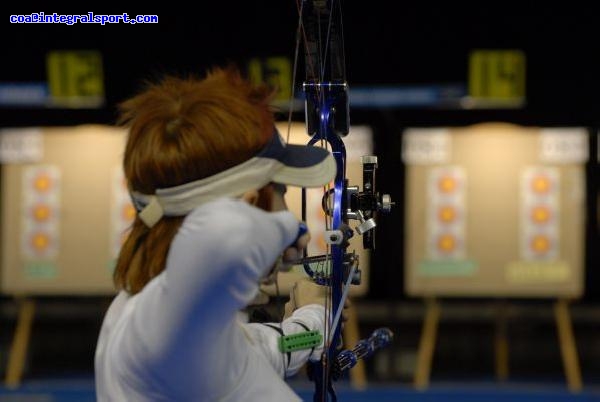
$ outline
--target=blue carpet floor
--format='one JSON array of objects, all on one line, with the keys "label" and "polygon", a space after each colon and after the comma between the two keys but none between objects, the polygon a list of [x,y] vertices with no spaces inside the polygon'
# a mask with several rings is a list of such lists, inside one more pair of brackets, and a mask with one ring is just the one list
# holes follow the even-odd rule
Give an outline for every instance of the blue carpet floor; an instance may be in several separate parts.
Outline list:
[{"label": "blue carpet floor", "polygon": [[[561,402],[583,402],[600,401],[600,387],[584,387],[584,391],[577,393],[570,393],[565,386],[558,384],[488,383],[449,382],[432,384],[427,390],[418,391],[406,384],[370,385],[367,390],[361,391],[352,390],[346,383],[337,384],[338,401],[343,402],[362,402],[366,401],[385,402],[397,401],[404,402]],[[92,378],[68,378],[24,381],[18,389],[12,389],[0,388],[0,402],[95,402],[94,383]],[[293,382],[293,387],[306,402],[312,402],[312,391],[311,384],[302,382]]]}]

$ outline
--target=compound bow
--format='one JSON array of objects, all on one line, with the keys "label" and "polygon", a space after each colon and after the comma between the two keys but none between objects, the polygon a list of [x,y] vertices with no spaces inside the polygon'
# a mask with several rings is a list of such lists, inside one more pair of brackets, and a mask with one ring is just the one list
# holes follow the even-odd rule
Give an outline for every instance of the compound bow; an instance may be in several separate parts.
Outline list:
[{"label": "compound bow", "polygon": [[[347,252],[349,239],[354,235],[354,231],[349,225],[349,219],[358,220],[359,224],[354,229],[362,236],[364,249],[374,249],[374,230],[376,213],[389,211],[393,204],[389,196],[377,193],[375,185],[377,156],[363,156],[363,192],[356,186],[349,186],[346,177],[346,150],[342,139],[350,130],[348,86],[346,81],[342,25],[341,0],[296,0],[299,14],[294,72],[295,78],[300,42],[304,44],[306,78],[302,86],[305,96],[305,113],[307,132],[310,137],[308,145],[320,145],[329,148],[335,158],[337,170],[333,188],[326,189],[322,202],[324,212],[329,221],[326,226],[325,237],[329,252],[326,256],[304,257],[303,263],[306,273],[316,282],[329,288],[326,323],[330,325],[324,332],[324,350],[320,362],[309,364],[309,377],[315,384],[314,402],[337,401],[333,383],[361,359],[369,356],[377,349],[389,344],[394,334],[387,328],[376,329],[367,339],[359,341],[353,349],[342,350],[340,317],[348,296],[350,284],[360,284],[360,273],[357,255]],[[305,220],[306,191],[302,190],[303,221]]]}]

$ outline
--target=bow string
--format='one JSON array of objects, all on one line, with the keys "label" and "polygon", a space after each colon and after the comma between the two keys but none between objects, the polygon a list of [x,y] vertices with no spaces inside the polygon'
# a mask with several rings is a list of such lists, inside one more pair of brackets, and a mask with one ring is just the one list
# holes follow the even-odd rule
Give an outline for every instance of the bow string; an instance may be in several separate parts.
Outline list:
[{"label": "bow string", "polygon": [[[326,310],[323,353],[319,362],[309,363],[308,370],[309,378],[315,383],[314,402],[338,401],[333,383],[361,359],[369,356],[376,350],[389,344],[394,334],[387,328],[377,329],[367,338],[360,341],[352,349],[342,350],[342,314],[351,285],[361,284],[358,256],[348,250],[350,238],[356,233],[363,236],[363,248],[374,249],[375,219],[378,212],[388,212],[393,204],[387,194],[380,196],[375,187],[377,156],[362,156],[363,172],[363,191],[357,186],[349,186],[346,176],[346,151],[343,139],[350,132],[349,99],[349,90],[346,77],[341,0],[296,0],[299,18],[293,74],[293,85],[295,86],[299,50],[302,43],[305,62],[305,77],[302,87],[304,95],[306,127],[310,139],[307,145],[320,146],[329,149],[336,161],[337,171],[333,184],[324,189],[322,205],[326,217],[325,240],[328,254],[320,256],[309,256],[305,253],[302,263],[307,274],[317,283],[328,288]],[[302,189],[302,219],[306,220],[306,189]],[[349,220],[359,221],[353,230],[349,224]],[[291,125],[291,106],[289,124]]]}]

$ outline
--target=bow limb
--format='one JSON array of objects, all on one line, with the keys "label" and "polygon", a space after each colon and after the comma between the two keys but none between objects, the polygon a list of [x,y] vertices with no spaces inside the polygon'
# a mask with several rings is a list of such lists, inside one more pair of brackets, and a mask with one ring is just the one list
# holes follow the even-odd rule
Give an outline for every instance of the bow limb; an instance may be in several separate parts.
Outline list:
[{"label": "bow limb", "polygon": [[[305,97],[305,113],[307,130],[311,138],[307,145],[319,145],[329,148],[336,162],[337,170],[332,189],[326,189],[323,201],[330,221],[326,226],[326,240],[330,256],[329,272],[322,273],[319,278],[328,289],[328,298],[325,321],[327,327],[324,333],[325,344],[320,362],[310,365],[310,375],[315,384],[314,401],[336,401],[337,397],[333,386],[332,368],[341,344],[341,323],[339,318],[343,307],[343,299],[348,293],[345,289],[346,275],[344,265],[348,240],[352,233],[347,224],[346,209],[346,152],[341,136],[347,134],[349,129],[349,111],[341,26],[341,5],[340,0],[319,1],[301,0],[298,4],[301,28],[297,39],[303,39],[305,60],[305,79],[303,86]],[[303,198],[303,206],[307,202]]]},{"label": "bow limb", "polygon": [[[299,23],[294,71],[294,86],[300,43],[304,44],[305,68],[305,79],[302,86],[305,97],[305,113],[307,133],[311,137],[307,145],[321,146],[330,150],[336,162],[337,172],[332,187],[325,188],[322,203],[326,218],[325,242],[329,251],[324,259],[328,266],[326,270],[315,269],[308,263],[304,264],[306,273],[316,282],[328,288],[324,337],[325,341],[323,353],[320,361],[309,366],[309,376],[315,383],[314,402],[338,401],[333,384],[344,371],[354,366],[358,359],[369,356],[375,349],[385,346],[391,341],[392,333],[387,329],[376,330],[371,337],[360,342],[351,350],[341,351],[341,315],[351,284],[360,284],[360,272],[357,268],[359,258],[347,251],[349,240],[354,234],[348,223],[349,218],[361,221],[356,230],[360,235],[368,234],[363,240],[367,249],[372,242],[372,230],[375,226],[373,218],[376,211],[383,208],[374,187],[376,160],[374,156],[363,158],[364,185],[369,189],[360,193],[357,187],[349,188],[346,176],[346,150],[342,138],[348,134],[350,126],[348,94],[348,85],[346,81],[342,25],[341,0],[297,0]],[[302,217],[306,221],[306,190],[302,190]]]}]

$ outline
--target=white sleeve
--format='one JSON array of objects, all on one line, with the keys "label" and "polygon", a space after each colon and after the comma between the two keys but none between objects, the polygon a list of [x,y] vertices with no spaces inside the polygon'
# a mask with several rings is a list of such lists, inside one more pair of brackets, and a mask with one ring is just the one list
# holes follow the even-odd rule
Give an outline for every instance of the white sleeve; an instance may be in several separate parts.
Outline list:
[{"label": "white sleeve", "polygon": [[323,342],[317,347],[313,349],[306,349],[283,354],[279,349],[279,340],[282,335],[290,335],[307,331],[318,330],[323,336],[324,330],[325,315],[324,306],[317,304],[311,304],[302,307],[294,311],[292,316],[280,323],[251,323],[245,324],[245,328],[255,345],[259,347],[267,359],[281,376],[289,377],[297,373],[300,368],[309,360],[318,360],[323,350]]},{"label": "white sleeve", "polygon": [[232,199],[221,199],[206,204],[189,214],[172,242],[164,272],[152,281],[137,296],[137,307],[132,322],[130,354],[139,365],[147,364],[151,367],[158,368],[163,376],[187,376],[211,369],[218,373],[235,365],[244,355],[236,317],[237,312],[254,298],[259,289],[258,280],[267,273],[285,248],[293,242],[298,232],[298,221],[290,211],[266,212],[241,201]]},{"label": "white sleeve", "polygon": [[[245,307],[256,295],[259,289],[258,280],[268,272],[286,247],[293,242],[298,232],[298,221],[290,211],[269,213],[241,201],[227,199],[207,204],[187,216],[170,249],[165,273],[167,286],[185,294],[193,295],[191,302],[200,303],[209,295],[212,309],[216,307],[230,318],[240,309]],[[182,303],[179,294],[173,301],[177,304]],[[215,295],[215,285],[221,292]]]}]

